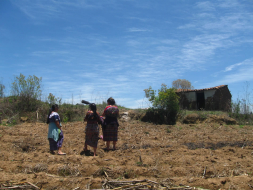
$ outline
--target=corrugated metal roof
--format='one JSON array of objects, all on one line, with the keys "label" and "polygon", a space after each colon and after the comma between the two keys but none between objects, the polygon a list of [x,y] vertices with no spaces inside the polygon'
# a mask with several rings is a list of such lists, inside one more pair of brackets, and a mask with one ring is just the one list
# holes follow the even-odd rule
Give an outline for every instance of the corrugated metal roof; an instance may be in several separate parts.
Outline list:
[{"label": "corrugated metal roof", "polygon": [[199,89],[177,89],[176,93],[177,92],[191,92],[200,91],[204,91],[218,89],[228,86],[226,85],[222,85],[218,86],[209,88]]}]

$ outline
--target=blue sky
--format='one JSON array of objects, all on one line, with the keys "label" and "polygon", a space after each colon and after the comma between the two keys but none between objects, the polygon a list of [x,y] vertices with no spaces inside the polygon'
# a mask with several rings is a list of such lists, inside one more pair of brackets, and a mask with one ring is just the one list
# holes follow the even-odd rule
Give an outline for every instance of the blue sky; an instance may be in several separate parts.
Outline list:
[{"label": "blue sky", "polygon": [[234,100],[245,95],[245,83],[252,84],[253,80],[253,0],[214,0],[210,1],[192,0],[42,0],[0,0],[0,81],[6,86],[5,95],[9,94],[11,83],[21,72],[24,76],[35,75],[42,78],[42,99],[46,99],[49,93],[53,93],[57,97],[61,97],[65,103],[79,103],[83,99],[98,103],[112,96],[118,104],[131,108],[143,108],[149,105],[143,90],[150,86],[157,91],[163,82],[171,87],[172,82],[177,79],[186,79],[190,81],[196,90],[221,85],[228,85]]}]

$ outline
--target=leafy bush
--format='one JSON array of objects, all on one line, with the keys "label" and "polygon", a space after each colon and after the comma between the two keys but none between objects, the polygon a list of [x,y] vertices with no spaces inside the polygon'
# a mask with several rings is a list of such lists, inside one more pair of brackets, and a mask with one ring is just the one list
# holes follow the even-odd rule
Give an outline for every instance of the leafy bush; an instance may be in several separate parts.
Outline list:
[{"label": "leafy bush", "polygon": [[231,103],[231,109],[232,107],[231,112],[227,113],[230,115],[228,116],[237,120],[238,124],[248,124],[252,125],[253,123],[253,117],[252,112],[249,111],[249,106],[243,99],[241,100],[237,99],[237,101]]},{"label": "leafy bush", "polygon": [[56,98],[52,93],[49,93],[49,94],[46,101],[48,104],[52,106],[54,104],[62,105],[61,104],[62,98],[58,98],[60,97]]},{"label": "leafy bush", "polygon": [[59,108],[59,110],[58,112],[60,116],[62,121],[65,122],[70,122],[83,120],[84,116],[84,106],[82,105],[77,105],[67,104],[66,103],[62,104]]},{"label": "leafy bush", "polygon": [[144,89],[146,97],[150,99],[148,100],[152,103],[153,107],[148,110],[144,119],[148,119],[152,122],[158,123],[175,124],[176,122],[177,116],[179,112],[179,97],[176,93],[175,88],[168,88],[165,84],[161,84],[161,89],[158,90],[158,95],[156,95],[156,91],[154,91],[150,86],[149,89]]},{"label": "leafy bush", "polygon": [[33,111],[37,110],[40,105],[40,101],[37,100],[41,97],[41,86],[42,78],[39,78],[34,75],[32,76],[30,75],[26,80],[26,77],[24,75],[20,74],[20,76],[15,77],[14,81],[12,84],[11,91],[13,96],[17,98],[18,101],[16,109],[19,111]]}]

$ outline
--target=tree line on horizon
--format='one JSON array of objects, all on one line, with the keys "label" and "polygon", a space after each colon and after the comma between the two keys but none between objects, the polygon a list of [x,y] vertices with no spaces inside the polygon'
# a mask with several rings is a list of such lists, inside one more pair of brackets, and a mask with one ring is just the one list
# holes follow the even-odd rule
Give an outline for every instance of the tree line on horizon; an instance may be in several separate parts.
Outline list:
[{"label": "tree line on horizon", "polygon": [[[70,110],[70,105],[63,103],[62,105],[62,99],[55,97],[51,92],[47,97],[45,102],[41,101],[42,92],[41,85],[42,81],[42,77],[32,76],[30,75],[27,77],[20,73],[20,75],[15,77],[13,82],[11,85],[11,95],[5,98],[4,95],[5,86],[0,82],[0,98],[2,98],[1,102],[7,101],[9,104],[13,103],[12,109],[13,109],[12,113],[31,112],[35,112],[39,109],[44,110],[45,114],[50,106],[56,103],[64,107],[63,117],[67,121],[73,120],[74,112],[72,108]],[[146,114],[146,118],[150,119],[155,122],[160,123],[175,124],[178,115],[180,111],[179,101],[179,97],[176,93],[176,89],[195,89],[191,84],[191,82],[185,79],[177,79],[172,82],[172,86],[170,88],[165,84],[161,84],[161,88],[157,90],[153,90],[151,86],[144,90],[145,96],[151,103],[152,107],[147,110]],[[239,114],[243,112],[245,105],[251,105],[249,98],[249,93],[247,90],[247,100],[243,99],[236,102],[232,103],[232,108],[231,112]],[[1,111],[5,107],[1,106],[0,109],[0,116],[4,114]],[[101,103],[106,104],[106,102]],[[102,105],[101,108],[105,105]]]},{"label": "tree line on horizon", "polygon": [[[15,106],[13,109],[17,112],[34,112],[38,110],[42,105],[41,97],[42,93],[41,85],[42,81],[42,77],[38,77],[34,75],[30,75],[27,77],[21,73],[19,76],[15,76],[14,80],[11,84],[10,93],[11,95],[7,97],[9,103],[15,102]],[[193,89],[193,87],[189,81],[185,79],[178,79],[172,82],[172,88],[167,88],[167,85],[162,84],[161,89],[158,90],[158,94],[156,96],[156,91],[151,88],[144,90],[146,96],[153,105],[153,110],[148,111],[155,112],[159,111],[159,115],[163,115],[167,118],[163,122],[173,123],[175,121],[168,121],[168,118],[173,118],[176,116],[179,109],[178,101],[178,97],[175,92],[175,89]],[[56,97],[50,92],[45,102],[49,106],[56,103],[61,104],[63,99]],[[0,81],[0,98],[4,98],[4,93],[5,87]]]}]

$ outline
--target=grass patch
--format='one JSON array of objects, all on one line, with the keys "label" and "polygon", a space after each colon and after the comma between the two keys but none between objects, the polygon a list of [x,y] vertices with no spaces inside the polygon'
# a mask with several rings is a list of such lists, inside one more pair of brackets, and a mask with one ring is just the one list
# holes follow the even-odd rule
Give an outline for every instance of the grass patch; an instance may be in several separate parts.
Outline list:
[{"label": "grass patch", "polygon": [[233,118],[234,119],[238,122],[239,125],[253,125],[253,114],[248,114],[232,113],[228,113],[229,117]]},{"label": "grass patch", "polygon": [[60,167],[59,166],[57,173],[58,171],[58,175],[61,176],[65,176],[63,177],[68,176],[76,176],[80,175],[80,171],[76,168],[73,168],[67,165],[65,165]]},{"label": "grass patch", "polygon": [[218,115],[216,116],[228,115],[228,114],[227,112],[219,111],[210,111],[200,110],[202,111],[194,110],[184,110],[185,114],[186,115],[195,113],[199,115],[205,116],[210,115]]},{"label": "grass patch", "polygon": [[40,163],[38,164],[36,164],[33,169],[34,172],[36,173],[43,172],[47,172],[48,170],[48,166],[46,164]]}]

